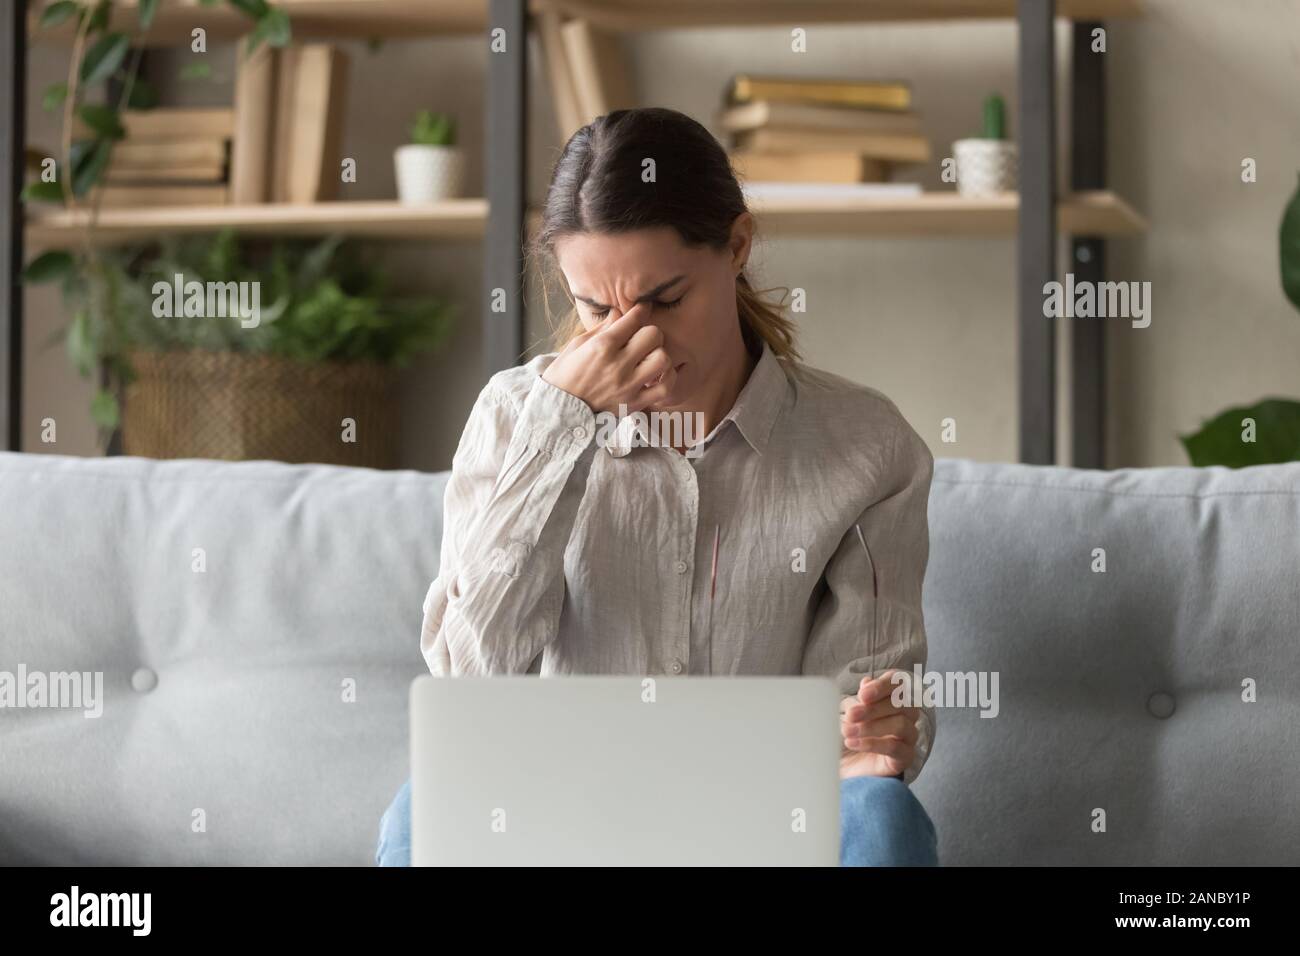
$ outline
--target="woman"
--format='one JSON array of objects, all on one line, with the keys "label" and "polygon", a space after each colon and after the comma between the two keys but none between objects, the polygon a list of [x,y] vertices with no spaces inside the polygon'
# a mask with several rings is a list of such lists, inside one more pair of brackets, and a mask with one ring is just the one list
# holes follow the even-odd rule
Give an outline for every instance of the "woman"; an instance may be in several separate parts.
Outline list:
[{"label": "woman", "polygon": [[[755,226],[724,150],[703,126],[683,114],[659,108],[609,112],[574,134],[557,162],[531,255],[554,257],[575,310],[560,333],[561,349],[494,376],[477,399],[459,446],[446,491],[440,571],[425,599],[421,649],[434,675],[611,673],[645,675],[826,675],[841,690],[843,865],[935,864],[934,826],[909,788],[930,753],[936,725],[932,709],[894,705],[889,666],[909,673],[926,658],[921,592],[928,555],[927,503],[933,460],[925,444],[884,394],[800,364],[791,321],[755,293],[745,274]],[[383,866],[409,863],[409,782],[383,817],[377,860]],[[679,426],[656,448],[648,419]],[[617,432],[603,426],[615,416],[624,418]]]}]

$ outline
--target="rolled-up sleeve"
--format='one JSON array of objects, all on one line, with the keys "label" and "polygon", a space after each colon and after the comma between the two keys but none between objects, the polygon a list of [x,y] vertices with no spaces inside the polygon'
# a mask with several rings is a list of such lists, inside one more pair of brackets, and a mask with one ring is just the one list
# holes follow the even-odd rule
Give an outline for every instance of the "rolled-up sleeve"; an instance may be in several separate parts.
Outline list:
[{"label": "rolled-up sleeve", "polygon": [[521,401],[493,380],[480,393],[454,456],[444,500],[444,527],[438,575],[429,588],[423,606],[421,650],[434,676],[523,674],[556,635],[564,596],[563,562],[596,447],[594,413],[583,401],[537,376]]},{"label": "rolled-up sleeve", "polygon": [[[881,495],[863,510],[856,525],[847,529],[825,571],[826,587],[805,646],[802,672],[833,677],[843,696],[856,696],[863,677],[894,667],[912,674],[914,665],[926,666],[927,640],[922,608],[922,587],[929,555],[928,502],[934,459],[922,438],[899,415]],[[932,705],[920,709],[915,757],[902,776],[907,784],[916,779],[930,754],[938,723]],[[871,653],[873,628],[875,632],[875,657]]]}]

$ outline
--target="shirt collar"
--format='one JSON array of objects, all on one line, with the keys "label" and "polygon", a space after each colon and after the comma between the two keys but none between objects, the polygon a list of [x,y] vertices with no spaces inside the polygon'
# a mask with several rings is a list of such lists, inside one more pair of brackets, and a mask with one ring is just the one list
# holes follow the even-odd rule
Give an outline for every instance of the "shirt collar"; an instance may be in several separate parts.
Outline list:
[{"label": "shirt collar", "polygon": [[732,420],[750,445],[761,455],[765,450],[775,423],[780,414],[789,385],[785,371],[777,357],[765,341],[759,360],[732,408],[723,421]]},{"label": "shirt collar", "polygon": [[[724,424],[732,421],[753,449],[761,455],[764,451],[784,402],[789,384],[786,374],[780,362],[768,344],[764,341],[759,359],[731,409],[707,440],[712,441],[720,433]],[[603,445],[612,457],[622,457],[628,454],[635,443],[636,436],[640,435],[642,441],[648,440],[634,418],[629,417],[622,420],[606,439]]]}]

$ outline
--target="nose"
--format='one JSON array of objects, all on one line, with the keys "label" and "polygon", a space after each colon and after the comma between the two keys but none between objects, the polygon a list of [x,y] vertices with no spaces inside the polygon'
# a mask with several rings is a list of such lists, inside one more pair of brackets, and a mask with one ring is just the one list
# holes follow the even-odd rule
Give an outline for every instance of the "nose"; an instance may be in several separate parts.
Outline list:
[{"label": "nose", "polygon": [[[628,303],[621,303],[616,310],[611,310],[610,318],[621,318],[634,309],[639,303],[633,301]],[[644,324],[649,309],[642,309],[640,312],[639,324]]]}]

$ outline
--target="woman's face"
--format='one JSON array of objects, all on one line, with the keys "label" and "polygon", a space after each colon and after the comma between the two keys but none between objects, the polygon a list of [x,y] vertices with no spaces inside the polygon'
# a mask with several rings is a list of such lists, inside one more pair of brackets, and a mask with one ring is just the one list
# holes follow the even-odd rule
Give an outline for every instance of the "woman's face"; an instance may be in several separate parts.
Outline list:
[{"label": "woman's face", "polygon": [[659,327],[664,337],[664,347],[677,369],[677,379],[671,395],[659,408],[689,406],[714,369],[728,367],[744,349],[736,305],[736,278],[748,259],[753,231],[753,217],[744,212],[733,225],[731,242],[726,249],[688,248],[671,227],[658,227],[613,235],[586,233],[567,236],[556,242],[556,255],[584,328],[590,330],[615,320],[643,298],[652,305],[643,322]]}]

